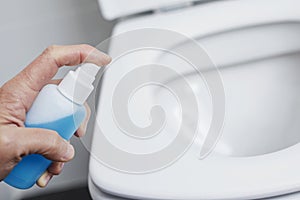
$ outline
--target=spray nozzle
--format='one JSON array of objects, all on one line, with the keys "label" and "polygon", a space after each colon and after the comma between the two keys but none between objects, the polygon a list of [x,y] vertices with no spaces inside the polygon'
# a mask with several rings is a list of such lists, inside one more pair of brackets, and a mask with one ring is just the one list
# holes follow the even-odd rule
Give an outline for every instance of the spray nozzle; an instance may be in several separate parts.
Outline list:
[{"label": "spray nozzle", "polygon": [[65,96],[69,99],[78,104],[83,104],[94,89],[93,85],[92,85],[98,72],[100,68],[100,67],[94,64],[90,63],[87,63],[83,64],[74,71],[69,72],[58,86],[58,90]]}]

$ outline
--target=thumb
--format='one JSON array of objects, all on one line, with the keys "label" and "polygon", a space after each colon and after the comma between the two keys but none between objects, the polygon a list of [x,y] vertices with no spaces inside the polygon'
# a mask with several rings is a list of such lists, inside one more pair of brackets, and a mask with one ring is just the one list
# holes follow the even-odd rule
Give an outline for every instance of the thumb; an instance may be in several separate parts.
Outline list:
[{"label": "thumb", "polygon": [[65,140],[54,131],[46,129],[34,128],[19,128],[20,133],[18,135],[18,147],[21,151],[21,154],[25,155],[34,154],[40,154],[50,160],[60,162],[66,162],[70,160],[74,157],[74,148],[69,142]]}]

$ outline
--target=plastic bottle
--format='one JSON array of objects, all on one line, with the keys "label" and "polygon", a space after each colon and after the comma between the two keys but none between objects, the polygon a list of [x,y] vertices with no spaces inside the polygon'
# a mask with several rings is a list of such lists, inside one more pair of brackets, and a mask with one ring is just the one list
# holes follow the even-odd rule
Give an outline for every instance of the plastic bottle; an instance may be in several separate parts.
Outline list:
[{"label": "plastic bottle", "polygon": [[[30,127],[50,129],[58,132],[60,136],[67,140],[69,140],[74,133],[79,127],[86,115],[85,107],[83,105],[94,88],[92,84],[99,69],[99,67],[89,62],[78,67],[76,71],[70,71],[65,77],[59,85],[49,84],[44,87],[40,92],[26,116],[25,126]],[[18,163],[4,180],[7,184],[20,189],[27,189],[33,186],[40,176],[44,173],[51,163],[51,161],[38,154],[31,154],[22,158],[21,162]]]}]

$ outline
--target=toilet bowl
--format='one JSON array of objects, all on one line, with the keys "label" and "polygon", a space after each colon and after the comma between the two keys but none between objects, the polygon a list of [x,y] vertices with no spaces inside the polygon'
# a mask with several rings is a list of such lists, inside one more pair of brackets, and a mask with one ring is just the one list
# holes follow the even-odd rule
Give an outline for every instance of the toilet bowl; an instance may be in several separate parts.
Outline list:
[{"label": "toilet bowl", "polygon": [[[166,137],[153,134],[146,139],[152,140],[152,146],[147,144],[143,138],[135,138],[129,133],[125,133],[118,129],[112,108],[111,93],[118,79],[128,72],[149,63],[156,63],[186,69],[185,65],[168,52],[159,52],[159,56],[151,56],[151,50],[142,53],[134,52],[119,58],[108,67],[104,75],[98,99],[98,108],[91,151],[89,174],[89,187],[93,199],[263,199],[300,199],[300,181],[300,133],[300,111],[298,107],[300,103],[300,38],[300,2],[296,0],[231,0],[209,1],[178,1],[174,0],[152,1],[99,0],[104,17],[108,19],[122,18],[113,29],[113,37],[135,30],[151,29],[172,31],[190,38],[202,48],[215,66],[222,82],[225,112],[221,132],[216,144],[205,158],[198,159],[213,119],[214,105],[211,100],[212,96],[204,79],[199,78],[197,73],[184,70],[184,77],[188,82],[196,98],[200,124],[191,144],[177,161],[158,170],[141,173],[134,173],[120,170],[108,165],[100,157],[105,149],[100,141],[102,132],[108,140],[116,146],[130,152],[145,154],[164,148],[162,141],[175,139],[176,135],[171,135],[182,121],[176,98],[172,98],[172,92],[159,85],[143,85],[142,89],[138,88],[128,102],[128,108],[135,123],[145,125],[149,122],[149,111],[158,101],[172,116],[163,126]],[[175,49],[186,52],[194,52],[189,42],[177,41],[170,45],[170,51]],[[110,41],[109,52],[113,57],[120,48],[126,49],[126,42],[120,44],[116,38],[112,37]],[[180,87],[180,77],[165,80],[165,86]],[[185,113],[185,120],[193,120],[193,104],[188,104],[190,113]],[[205,70],[201,73],[209,79],[211,71]],[[121,162],[130,163],[131,159],[119,158]],[[149,76],[156,76],[150,71]],[[96,126],[101,123],[101,130]],[[141,165],[132,161],[133,165]],[[187,126],[185,132],[190,131]],[[111,156],[109,152],[104,152]]]}]

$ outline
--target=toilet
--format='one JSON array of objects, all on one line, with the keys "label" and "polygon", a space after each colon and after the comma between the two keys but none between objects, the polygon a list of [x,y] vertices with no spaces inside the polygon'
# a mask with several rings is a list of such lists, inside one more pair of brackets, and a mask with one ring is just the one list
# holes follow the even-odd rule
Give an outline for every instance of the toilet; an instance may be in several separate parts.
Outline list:
[{"label": "toilet", "polygon": [[[300,199],[300,193],[300,34],[300,2],[296,0],[153,0],[98,0],[104,18],[117,21],[110,39],[99,45],[99,49],[109,44],[109,54],[113,57],[113,61],[104,71],[101,81],[101,86],[96,94],[97,106],[97,113],[91,149],[89,171],[89,189],[93,199],[157,199],[161,200],[236,199]],[[115,113],[114,109],[124,109],[136,127],[146,127],[162,118],[162,111],[157,108],[158,104],[165,110],[165,117],[160,129],[148,135],[133,135],[120,127],[127,126],[127,121],[118,122],[119,116],[124,113]],[[183,129],[189,140],[182,139],[185,146],[175,159],[156,157],[145,159],[135,159],[139,156],[150,155],[162,151],[177,138],[176,134],[184,121],[187,125]],[[182,57],[173,52],[183,52],[187,54],[199,54],[199,60],[204,63],[200,71],[201,75]],[[215,137],[215,142],[208,145],[208,149],[203,148],[210,137],[209,132],[212,123],[215,118],[214,111],[220,109],[218,133]],[[180,72],[178,76],[170,76],[169,69]],[[163,80],[163,84],[150,84],[152,80]],[[177,96],[169,88],[180,88]],[[217,85],[221,89],[216,92],[209,90]],[[187,82],[188,87],[183,87],[182,79]],[[188,108],[178,106],[183,101]],[[160,46],[169,45],[167,51]],[[117,150],[122,150],[124,154],[116,154]],[[194,125],[195,115],[199,124]],[[212,99],[220,103],[218,108]],[[174,151],[181,147],[180,141]],[[122,95],[127,95],[128,99],[122,99]],[[194,126],[195,133],[189,135]],[[188,97],[191,93],[195,101]],[[127,108],[121,107],[125,101]],[[130,84],[123,83],[127,78]],[[128,88],[135,89],[127,93]],[[128,75],[130,71],[137,74]],[[139,83],[136,87],[129,85]],[[142,80],[148,80],[146,85]],[[158,45],[150,48],[151,44]],[[142,129],[136,128],[137,132]]]}]

